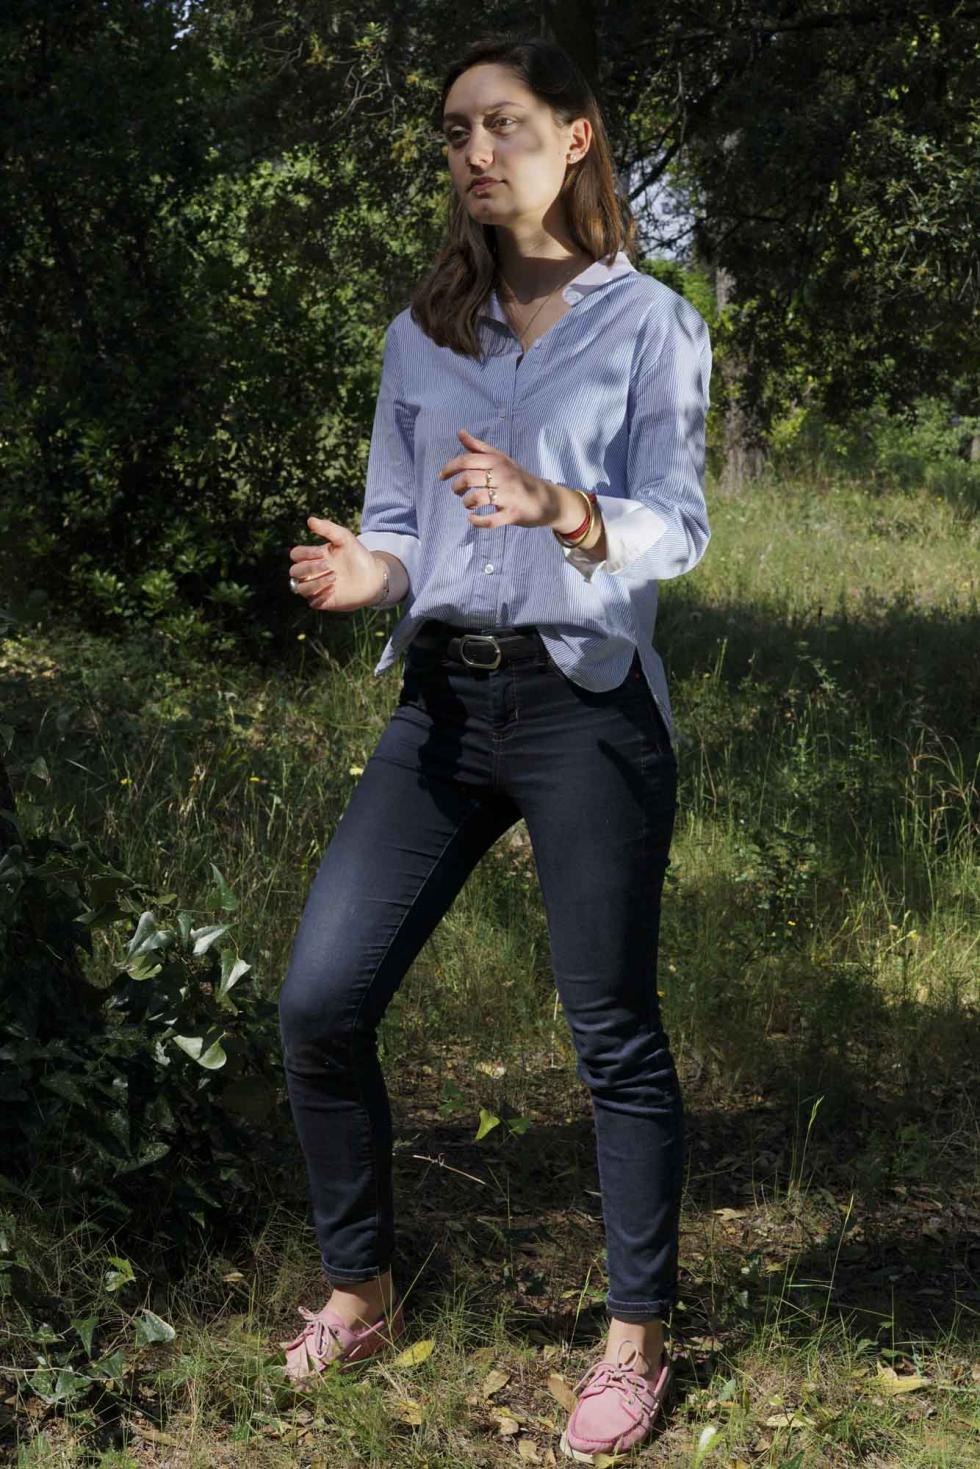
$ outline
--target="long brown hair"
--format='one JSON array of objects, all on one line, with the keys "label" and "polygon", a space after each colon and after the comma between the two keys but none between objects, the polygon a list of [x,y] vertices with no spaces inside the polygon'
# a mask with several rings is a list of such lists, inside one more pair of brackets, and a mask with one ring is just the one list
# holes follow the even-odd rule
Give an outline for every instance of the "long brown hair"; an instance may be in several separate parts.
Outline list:
[{"label": "long brown hair", "polygon": [[[443,107],[451,86],[464,71],[479,63],[498,63],[509,68],[532,93],[549,105],[560,126],[584,115],[593,128],[589,148],[581,159],[568,165],[559,197],[564,203],[569,232],[576,245],[595,259],[611,260],[621,248],[632,258],[636,248],[636,224],[629,203],[619,186],[601,110],[590,85],[567,52],[556,43],[537,37],[523,38],[493,35],[473,41],[446,71],[434,124],[441,132]],[[446,235],[430,271],[412,293],[411,317],[436,344],[479,359],[482,354],[476,319],[496,282],[497,246],[495,227],[473,220],[453,186],[449,191]]]}]

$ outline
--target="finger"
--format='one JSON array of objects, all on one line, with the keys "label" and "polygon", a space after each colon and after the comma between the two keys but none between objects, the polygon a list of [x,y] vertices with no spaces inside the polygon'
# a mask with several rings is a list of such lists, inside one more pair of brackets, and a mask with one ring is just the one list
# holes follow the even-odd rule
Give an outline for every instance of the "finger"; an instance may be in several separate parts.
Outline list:
[{"label": "finger", "polygon": [[335,598],[337,589],[335,581],[331,580],[314,591],[309,605],[316,610],[321,610],[326,606],[330,606]]},{"label": "finger", "polygon": [[469,522],[478,528],[494,528],[508,523],[501,510],[489,515],[479,516],[471,512],[468,516]]},{"label": "finger", "polygon": [[[450,487],[453,493],[459,495],[468,490],[474,490],[486,499],[489,489],[493,488],[499,492],[500,486],[496,484],[487,486],[483,477],[476,471],[470,471],[462,475],[458,482],[454,482]],[[474,503],[483,503],[483,501],[478,501]]]},{"label": "finger", "polygon": [[493,451],[493,446],[471,434],[466,428],[458,430],[458,437],[469,446],[481,451]]},{"label": "finger", "polygon": [[303,580],[320,575],[327,571],[335,571],[333,563],[322,554],[324,548],[320,548],[320,553],[314,557],[310,557],[294,560],[289,571],[294,580]]},{"label": "finger", "polygon": [[494,468],[497,462],[495,458],[488,458],[484,455],[465,454],[456,457],[446,462],[438,475],[439,479],[445,478],[454,473],[470,469],[483,471],[488,468]]},{"label": "finger", "polygon": [[322,545],[298,545],[290,548],[290,557],[295,562],[318,559],[322,559],[327,548]]},{"label": "finger", "polygon": [[332,585],[336,578],[336,573],[332,570],[327,570],[320,574],[309,575],[301,578],[296,578],[298,593],[308,599],[322,594],[326,587]]},{"label": "finger", "polygon": [[348,533],[347,528],[326,518],[311,515],[307,519],[307,523],[314,534],[336,541],[341,541]]},{"label": "finger", "polygon": [[336,578],[336,572],[331,568],[325,568],[319,571],[309,572],[298,578],[294,578],[300,586],[307,585],[314,585],[321,586],[325,579]]}]

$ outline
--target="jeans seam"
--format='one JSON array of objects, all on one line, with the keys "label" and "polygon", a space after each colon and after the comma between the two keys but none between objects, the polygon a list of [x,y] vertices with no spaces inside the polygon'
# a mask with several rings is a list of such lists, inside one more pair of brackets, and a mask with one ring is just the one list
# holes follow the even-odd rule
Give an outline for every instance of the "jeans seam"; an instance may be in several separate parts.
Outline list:
[{"label": "jeans seam", "polygon": [[374,1280],[379,1274],[383,1274],[390,1266],[390,1261],[385,1265],[379,1267],[375,1273],[368,1275],[358,1271],[347,1271],[330,1266],[321,1256],[321,1262],[328,1278],[333,1278],[351,1283],[362,1283]]},{"label": "jeans seam", "polygon": [[375,982],[392,948],[450,847],[465,827],[480,804],[478,799],[474,799],[465,816],[452,832],[435,858],[429,872],[390,938],[383,953],[378,960],[370,980],[359,1002],[352,1022],[348,1063],[357,1078],[359,1103],[367,1116],[371,1144],[375,1190],[375,1242],[380,1237],[380,1171],[374,1129],[371,1122],[371,1113],[367,1106],[362,1077],[354,1055],[358,1023],[362,1011]]},{"label": "jeans seam", "polygon": [[660,1300],[648,1303],[630,1304],[624,1303],[620,1305],[607,1297],[606,1309],[608,1316],[618,1316],[622,1319],[638,1315],[641,1319],[664,1319],[672,1310],[675,1303],[673,1298],[665,1297]]},{"label": "jeans seam", "polygon": [[639,1310],[668,1303],[673,1300],[673,1295],[669,1292],[662,1293],[659,1297],[648,1300],[630,1301],[622,1300],[609,1291],[606,1298],[612,1304],[618,1305],[627,1310]]}]

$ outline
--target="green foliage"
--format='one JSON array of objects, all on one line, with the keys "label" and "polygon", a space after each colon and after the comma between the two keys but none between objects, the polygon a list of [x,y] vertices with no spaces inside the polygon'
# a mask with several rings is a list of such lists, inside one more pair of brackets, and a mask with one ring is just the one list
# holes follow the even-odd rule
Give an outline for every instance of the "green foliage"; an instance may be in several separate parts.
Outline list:
[{"label": "green foliage", "polygon": [[902,414],[891,413],[881,400],[843,424],[832,422],[817,408],[801,407],[777,421],[771,434],[773,468],[776,473],[803,474],[813,472],[859,478],[869,493],[880,487],[927,488],[946,497],[968,520],[980,511],[980,459],[972,457],[980,440],[980,414],[971,416],[952,412],[948,401],[938,397],[921,397]]},{"label": "green foliage", "polygon": [[0,1292],[10,1345],[26,1359],[29,1353],[33,1364],[23,1370],[24,1388],[48,1408],[79,1409],[87,1400],[100,1401],[113,1394],[121,1405],[134,1379],[152,1367],[153,1347],[173,1341],[176,1328],[148,1307],[137,1308],[134,1303],[143,1281],[130,1259],[109,1254],[101,1280],[87,1302],[84,1315],[73,1315],[50,1295],[34,1239],[11,1214],[0,1214]]},{"label": "green foliage", "polygon": [[[275,1106],[277,1039],[275,1005],[241,983],[251,967],[227,940],[235,897],[214,865],[216,915],[210,919],[177,907],[174,894],[155,895],[152,910],[138,884],[85,842],[22,836],[13,814],[5,811],[5,833],[13,839],[0,856],[0,1147],[4,1162],[3,1191],[24,1210],[56,1211],[70,1229],[87,1220],[152,1242],[152,1252],[179,1262],[193,1244],[223,1231],[254,1194],[263,1130]],[[24,1375],[25,1387],[48,1407],[79,1407],[90,1395],[123,1397],[155,1345],[171,1341],[175,1329],[152,1310],[132,1306],[138,1271],[126,1256],[109,1255],[101,1299],[75,1319],[51,1293],[43,1258],[11,1214],[0,1217],[0,1296],[12,1347],[32,1361]],[[79,955],[91,955],[96,933],[117,946],[117,972],[107,986],[90,983]],[[110,1297],[125,1296],[123,1326]]]},{"label": "green foliage", "polygon": [[[180,907],[175,894],[148,895],[135,880],[99,854],[87,840],[68,842],[49,836],[25,837],[11,818],[13,840],[0,857],[0,1053],[3,1059],[0,1144],[9,1186],[19,1182],[41,1204],[59,1204],[73,1215],[97,1209],[103,1218],[134,1230],[151,1225],[158,1246],[179,1252],[247,1199],[253,1184],[257,1143],[276,1102],[278,1038],[276,1006],[242,981],[252,967],[237,954],[225,916],[237,903],[215,865],[214,913],[201,915]],[[115,975],[104,987],[89,982],[80,956],[91,955],[96,933],[112,945]]]},{"label": "green foliage", "polygon": [[[57,606],[108,632],[146,622],[166,641],[221,654],[241,642],[266,648],[297,612],[283,573],[288,545],[304,536],[309,512],[325,513],[357,528],[384,325],[406,292],[432,211],[414,152],[391,118],[371,116],[338,131],[335,121],[349,87],[376,86],[386,27],[350,11],[329,18],[329,45],[299,17],[283,17],[308,59],[296,63],[291,102],[269,108],[282,61],[259,42],[243,12],[201,6],[180,34],[172,6],[85,2],[51,11],[41,32],[17,6],[0,23],[0,80],[19,101],[0,127],[11,186],[0,195],[0,285],[6,327],[0,395],[0,459],[5,485],[0,521],[8,594],[36,614]],[[390,189],[390,148],[407,187]],[[56,563],[57,579],[38,572]]]},{"label": "green foliage", "polygon": [[976,217],[980,211],[980,118],[976,98],[976,21],[958,7],[929,3],[848,24],[846,12],[814,26],[812,16],[796,15],[767,35],[759,25],[757,50],[750,57],[736,36],[719,31],[715,64],[720,74],[741,72],[737,85],[721,86],[715,102],[699,120],[677,169],[696,223],[699,255],[726,270],[733,281],[733,332],[745,374],[741,389],[745,409],[763,429],[797,403],[819,406],[838,423],[879,399],[895,412],[927,393],[949,396],[959,413],[977,412],[980,347]]}]

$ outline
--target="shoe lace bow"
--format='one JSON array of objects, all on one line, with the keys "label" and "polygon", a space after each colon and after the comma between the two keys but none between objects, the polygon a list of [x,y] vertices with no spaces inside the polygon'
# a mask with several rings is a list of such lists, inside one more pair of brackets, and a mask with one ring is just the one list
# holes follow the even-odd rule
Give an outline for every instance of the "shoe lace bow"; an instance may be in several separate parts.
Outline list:
[{"label": "shoe lace bow", "polygon": [[636,1406],[641,1412],[632,1420],[637,1423],[643,1415],[652,1416],[658,1406],[648,1383],[636,1369],[627,1364],[614,1364],[606,1361],[593,1364],[576,1385],[574,1390],[581,1401],[610,1387],[620,1394],[624,1409],[629,1413],[631,1406]]},{"label": "shoe lace bow", "polygon": [[[308,1349],[315,1357],[322,1358],[329,1335],[339,1343],[341,1339],[338,1331],[315,1312],[301,1306],[298,1311],[308,1322],[290,1346],[296,1346],[305,1341]],[[312,1347],[309,1339],[312,1338]]]}]

